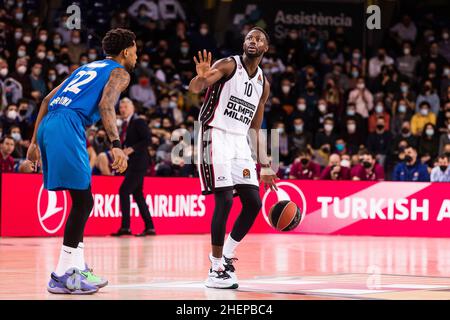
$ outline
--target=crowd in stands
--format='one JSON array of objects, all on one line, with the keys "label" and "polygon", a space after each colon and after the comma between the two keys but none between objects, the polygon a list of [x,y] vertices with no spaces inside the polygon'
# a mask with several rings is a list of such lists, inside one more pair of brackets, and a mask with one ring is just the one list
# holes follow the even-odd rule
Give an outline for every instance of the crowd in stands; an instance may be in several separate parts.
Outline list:
[{"label": "crowd in stands", "polygon": [[[428,13],[415,16],[404,14],[389,29],[381,46],[373,52],[354,46],[342,27],[335,28],[330,34],[313,27],[289,30],[284,40],[273,40],[260,65],[271,85],[271,93],[266,107],[263,128],[277,130],[279,135],[279,176],[284,179],[450,181],[450,51],[449,26]],[[192,58],[200,48],[211,51],[215,60],[231,54],[242,54],[242,40],[253,25],[251,21],[245,21],[231,30],[222,44],[218,43],[211,25],[199,19],[190,19],[189,9],[177,0],[139,0],[119,3],[114,10],[106,8],[108,1],[98,1],[88,15],[88,21],[81,30],[66,29],[67,16],[64,7],[51,13],[53,21],[42,21],[37,0],[0,1],[0,168],[2,172],[27,171],[21,166],[30,142],[37,113],[42,99],[77,67],[104,57],[101,48],[101,38],[109,28],[128,27],[136,33],[139,58],[129,88],[118,105],[132,103],[140,117],[147,121],[152,133],[152,139],[148,151],[151,157],[148,176],[198,176],[196,167],[185,158],[195,158],[195,147],[188,141],[177,142],[177,137],[190,133],[194,142],[194,128],[204,96],[187,92],[189,82],[196,74]],[[110,147],[106,133],[100,122],[86,129],[87,147],[94,174],[112,175]],[[171,151],[180,144],[185,144],[183,156],[173,157]],[[124,129],[124,119],[118,119],[119,132]]]}]

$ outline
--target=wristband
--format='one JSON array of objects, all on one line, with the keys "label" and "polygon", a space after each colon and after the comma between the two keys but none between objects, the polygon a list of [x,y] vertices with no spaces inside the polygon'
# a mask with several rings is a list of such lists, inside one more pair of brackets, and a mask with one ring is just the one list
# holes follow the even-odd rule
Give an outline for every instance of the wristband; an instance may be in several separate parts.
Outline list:
[{"label": "wristband", "polygon": [[117,139],[117,140],[112,141],[112,146],[113,148],[117,148],[121,149],[122,148],[120,140]]},{"label": "wristband", "polygon": [[275,173],[271,167],[270,166],[268,167],[262,167],[260,173],[262,175],[275,175]]}]

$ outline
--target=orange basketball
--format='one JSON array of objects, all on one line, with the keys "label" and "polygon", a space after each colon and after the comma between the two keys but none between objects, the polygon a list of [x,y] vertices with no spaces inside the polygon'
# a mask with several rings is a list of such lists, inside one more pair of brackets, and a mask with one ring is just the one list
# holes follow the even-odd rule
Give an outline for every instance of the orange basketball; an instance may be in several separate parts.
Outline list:
[{"label": "orange basketball", "polygon": [[297,205],[293,202],[288,200],[284,200],[276,203],[271,207],[268,216],[271,226],[280,231],[290,231],[296,228],[300,223],[302,219],[302,214],[299,209]]}]

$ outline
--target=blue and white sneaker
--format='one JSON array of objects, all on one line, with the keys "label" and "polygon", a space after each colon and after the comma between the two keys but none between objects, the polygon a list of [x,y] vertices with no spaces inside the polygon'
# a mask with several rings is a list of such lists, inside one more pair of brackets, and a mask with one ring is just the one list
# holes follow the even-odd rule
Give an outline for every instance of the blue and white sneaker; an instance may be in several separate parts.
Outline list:
[{"label": "blue and white sneaker", "polygon": [[51,278],[48,284],[47,289],[50,293],[57,294],[65,294],[84,295],[96,293],[99,289],[98,287],[87,282],[86,276],[83,276],[77,268],[70,268],[65,274],[61,276],[57,276],[54,272],[51,274]]}]

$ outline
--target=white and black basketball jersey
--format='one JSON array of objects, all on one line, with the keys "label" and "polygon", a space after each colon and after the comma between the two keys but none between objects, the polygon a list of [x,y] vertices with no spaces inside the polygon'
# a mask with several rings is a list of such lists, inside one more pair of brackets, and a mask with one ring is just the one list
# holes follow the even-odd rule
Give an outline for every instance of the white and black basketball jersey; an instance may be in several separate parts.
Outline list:
[{"label": "white and black basketball jersey", "polygon": [[258,105],[263,93],[265,81],[264,74],[259,66],[254,75],[249,75],[244,64],[241,56],[236,55],[232,57],[235,61],[235,67],[233,72],[227,77],[221,80],[209,87],[205,96],[205,101],[200,111],[200,115],[199,119],[202,124],[221,129],[228,132],[243,135],[247,135],[249,129],[252,121],[256,113]]}]

